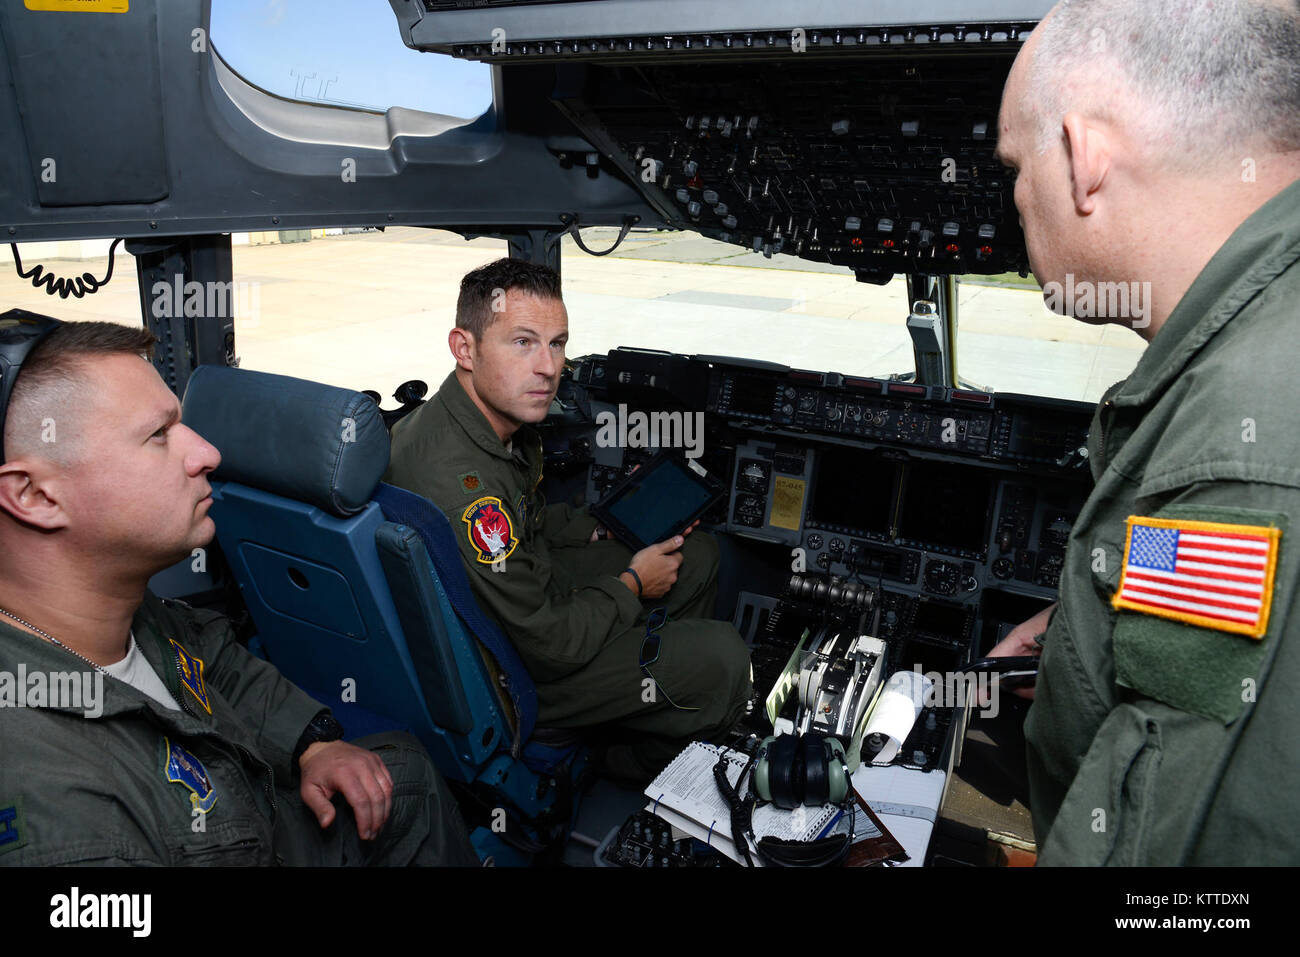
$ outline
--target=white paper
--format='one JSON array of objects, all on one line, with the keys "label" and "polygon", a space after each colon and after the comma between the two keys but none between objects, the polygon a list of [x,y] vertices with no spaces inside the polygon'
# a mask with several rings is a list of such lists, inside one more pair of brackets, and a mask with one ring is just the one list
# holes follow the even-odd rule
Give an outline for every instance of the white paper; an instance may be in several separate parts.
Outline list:
[{"label": "white paper", "polygon": [[885,827],[906,850],[911,859],[902,866],[914,867],[923,865],[943,798],[946,775],[940,770],[922,771],[897,766],[877,767],[863,764],[852,776],[854,787],[881,820]]},{"label": "white paper", "polygon": [[932,690],[933,682],[917,671],[899,671],[890,677],[882,692],[865,730],[865,736],[879,734],[887,738],[886,744],[874,758],[873,763],[884,765],[892,761],[910,732],[923,707],[926,698]]}]

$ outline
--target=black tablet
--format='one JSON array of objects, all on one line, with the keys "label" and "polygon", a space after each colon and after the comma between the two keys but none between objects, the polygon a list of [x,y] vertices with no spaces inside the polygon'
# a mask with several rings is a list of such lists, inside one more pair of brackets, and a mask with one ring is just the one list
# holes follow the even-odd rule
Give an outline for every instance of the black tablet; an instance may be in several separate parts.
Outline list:
[{"label": "black tablet", "polygon": [[725,494],[725,486],[679,450],[665,450],[617,484],[602,501],[593,506],[590,511],[613,535],[633,550],[638,551],[650,544],[661,542],[682,531],[706,511]]}]

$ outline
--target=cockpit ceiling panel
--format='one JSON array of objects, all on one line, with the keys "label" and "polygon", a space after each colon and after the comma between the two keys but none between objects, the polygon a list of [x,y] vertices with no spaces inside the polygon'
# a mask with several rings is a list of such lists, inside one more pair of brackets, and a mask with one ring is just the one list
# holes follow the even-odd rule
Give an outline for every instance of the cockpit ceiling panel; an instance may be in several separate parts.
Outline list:
[{"label": "cockpit ceiling panel", "polygon": [[425,0],[421,6],[405,0],[390,0],[408,46],[494,62],[535,59],[692,59],[731,56],[777,57],[794,55],[860,53],[865,50],[920,48],[941,52],[1019,41],[1052,6],[1051,0],[988,0],[977,4],[947,0],[917,0],[864,4],[857,0],[826,0],[816,3],[792,3],[787,0],[595,0],[500,2],[489,0]]},{"label": "cockpit ceiling panel", "polygon": [[573,65],[571,82],[558,84],[556,101],[592,143],[613,159],[669,224],[769,255],[779,253],[851,267],[865,281],[884,281],[896,273],[995,274],[1029,268],[1013,196],[1014,180],[994,157],[1001,92],[1014,55],[1009,51],[958,58],[847,58],[842,60],[790,59],[774,62],[661,63],[619,67]]}]

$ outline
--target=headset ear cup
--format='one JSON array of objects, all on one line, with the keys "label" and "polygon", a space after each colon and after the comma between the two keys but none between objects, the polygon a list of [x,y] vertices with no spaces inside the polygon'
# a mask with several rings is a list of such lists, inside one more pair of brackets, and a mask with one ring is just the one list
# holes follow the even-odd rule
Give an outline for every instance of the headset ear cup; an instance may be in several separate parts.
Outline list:
[{"label": "headset ear cup", "polygon": [[842,804],[847,798],[851,782],[847,773],[847,757],[842,743],[836,738],[828,738],[826,744],[826,759],[828,763],[828,794],[827,803],[836,804]]},{"label": "headset ear cup", "polygon": [[762,741],[753,773],[753,785],[756,795],[763,801],[772,802],[772,797],[770,784],[771,756],[771,747],[777,738],[770,736]]},{"label": "headset ear cup", "polygon": [[788,734],[776,737],[769,750],[769,761],[768,784],[773,804],[784,809],[793,809],[801,801],[798,792],[800,785],[796,769],[797,747],[799,740],[799,734]]},{"label": "headset ear cup", "polygon": [[826,802],[827,786],[827,769],[824,738],[821,734],[805,734],[801,747],[805,778],[805,785],[802,797],[805,804],[812,806],[820,806]]}]

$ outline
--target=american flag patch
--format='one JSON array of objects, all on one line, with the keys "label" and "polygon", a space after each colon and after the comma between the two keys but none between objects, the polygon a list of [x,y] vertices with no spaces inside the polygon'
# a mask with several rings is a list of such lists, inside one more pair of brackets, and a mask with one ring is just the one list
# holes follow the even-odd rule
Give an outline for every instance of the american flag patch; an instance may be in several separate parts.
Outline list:
[{"label": "american flag patch", "polygon": [[1112,601],[1113,607],[1141,612],[1219,630],[1260,637],[1266,633],[1281,531],[1277,528],[1185,520],[1130,516],[1120,587]]}]

